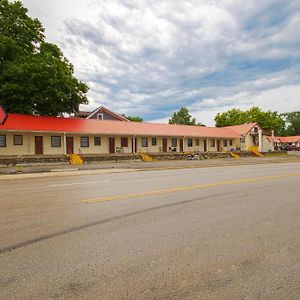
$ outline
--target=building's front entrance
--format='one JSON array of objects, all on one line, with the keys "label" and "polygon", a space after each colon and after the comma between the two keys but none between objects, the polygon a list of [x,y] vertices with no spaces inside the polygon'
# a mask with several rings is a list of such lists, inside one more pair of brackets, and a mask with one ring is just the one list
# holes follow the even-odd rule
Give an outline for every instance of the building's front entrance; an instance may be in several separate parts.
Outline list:
[{"label": "building's front entrance", "polygon": [[35,136],[35,154],[39,155],[43,154],[43,136]]},{"label": "building's front entrance", "polygon": [[221,152],[221,141],[219,140],[217,140],[217,151],[220,152]]},{"label": "building's front entrance", "polygon": [[74,141],[73,137],[66,137],[66,148],[67,154],[73,154],[74,152]]},{"label": "building's front entrance", "polygon": [[109,153],[115,153],[115,138],[109,138]]},{"label": "building's front entrance", "polygon": [[163,138],[162,143],[163,152],[167,152],[168,151],[167,138]]},{"label": "building's front entrance", "polygon": [[208,140],[204,139],[204,152],[207,152],[207,141]]},{"label": "building's front entrance", "polygon": [[179,141],[180,145],[180,152],[183,152],[184,150],[184,144],[183,139],[180,139],[180,143]]}]

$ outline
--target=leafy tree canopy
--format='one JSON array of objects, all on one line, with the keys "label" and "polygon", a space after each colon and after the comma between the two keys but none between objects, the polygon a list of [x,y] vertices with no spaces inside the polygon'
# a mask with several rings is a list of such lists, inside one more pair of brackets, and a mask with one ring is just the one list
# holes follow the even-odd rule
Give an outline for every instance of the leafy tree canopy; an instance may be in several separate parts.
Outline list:
[{"label": "leafy tree canopy", "polygon": [[300,135],[300,112],[289,112],[291,113],[287,113],[280,115],[284,118],[286,125],[283,131],[282,132],[283,135]]},{"label": "leafy tree canopy", "polygon": [[187,125],[191,125],[206,126],[201,123],[197,123],[196,118],[192,117],[189,113],[189,110],[185,107],[183,107],[179,109],[179,111],[173,113],[173,114],[169,120],[169,124],[176,124]]},{"label": "leafy tree canopy", "polygon": [[280,133],[284,127],[285,122],[281,116],[277,112],[267,111],[263,111],[258,107],[253,107],[246,111],[243,111],[239,109],[235,109],[235,108],[223,113],[218,113],[215,118],[216,126],[219,127],[238,125],[246,123],[257,122],[262,128],[269,129],[274,129],[275,133]]},{"label": "leafy tree canopy", "polygon": [[64,56],[58,46],[45,42],[44,29],[39,20],[30,18],[27,14],[27,10],[20,1],[10,2],[7,0],[0,0],[0,104],[9,112],[32,114],[51,115],[56,116],[65,113],[74,113],[78,112],[80,104],[87,104],[88,102],[86,95],[88,89],[87,85],[74,77],[74,70],[72,65]]},{"label": "leafy tree canopy", "polygon": [[130,121],[135,122],[143,122],[143,119],[141,117],[135,116],[128,116],[124,114],[122,114],[122,116]]}]

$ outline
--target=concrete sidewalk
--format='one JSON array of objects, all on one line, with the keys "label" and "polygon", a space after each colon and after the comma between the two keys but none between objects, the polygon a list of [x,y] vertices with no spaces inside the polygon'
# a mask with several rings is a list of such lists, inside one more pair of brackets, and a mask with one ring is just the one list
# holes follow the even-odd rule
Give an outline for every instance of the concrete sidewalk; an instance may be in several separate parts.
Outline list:
[{"label": "concrete sidewalk", "polygon": [[3,167],[0,168],[0,178],[12,178],[11,174],[15,178],[25,174],[30,177],[49,176],[66,176],[84,174],[113,173],[118,172],[124,172],[142,170],[178,169],[187,168],[201,168],[225,166],[243,165],[262,164],[276,163],[295,162],[300,162],[300,156],[287,155],[285,156],[263,157],[248,157],[237,159],[232,158],[203,160],[159,161],[150,162],[136,161],[130,161],[114,162],[110,161],[95,163],[89,163],[82,165],[71,165],[64,163],[35,164],[19,166]]}]

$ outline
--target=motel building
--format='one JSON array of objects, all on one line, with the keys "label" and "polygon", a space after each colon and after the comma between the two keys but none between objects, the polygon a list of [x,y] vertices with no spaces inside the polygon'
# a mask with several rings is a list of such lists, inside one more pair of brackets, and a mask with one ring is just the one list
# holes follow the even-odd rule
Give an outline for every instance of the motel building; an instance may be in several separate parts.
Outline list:
[{"label": "motel building", "polygon": [[271,132],[262,130],[256,123],[246,124],[221,128],[198,126],[178,125],[151,123],[141,123],[131,122],[123,117],[103,107],[99,108],[92,112],[80,112],[76,117],[54,117],[18,114],[12,114],[4,115],[0,113],[0,156],[36,156],[49,155],[58,156],[70,154],[97,155],[111,155],[117,153],[138,153],[142,152],[151,153],[192,152],[248,151],[252,147],[256,147],[260,152],[274,150],[274,140],[269,141],[265,136],[270,136]]},{"label": "motel building", "polygon": [[[276,148],[280,147],[285,145],[292,146],[299,148],[300,146],[300,136],[285,136],[283,137],[279,136],[275,136],[274,139],[274,144]],[[269,136],[264,137],[266,138],[267,142],[271,142],[273,137]]]}]

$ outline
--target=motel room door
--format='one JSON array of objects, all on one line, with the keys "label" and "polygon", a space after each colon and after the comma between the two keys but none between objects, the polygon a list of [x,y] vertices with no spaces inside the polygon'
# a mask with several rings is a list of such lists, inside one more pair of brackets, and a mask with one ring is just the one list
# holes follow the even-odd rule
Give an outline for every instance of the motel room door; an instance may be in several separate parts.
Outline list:
[{"label": "motel room door", "polygon": [[66,137],[66,148],[67,154],[73,154],[74,152],[74,142],[73,137]]},{"label": "motel room door", "polygon": [[162,140],[163,146],[162,144],[163,148],[163,152],[167,152],[168,151],[167,144],[167,138],[163,138],[163,142]]},{"label": "motel room door", "polygon": [[183,139],[180,139],[180,152],[182,153],[184,150],[184,146],[183,148],[184,142],[183,144]]},{"label": "motel room door", "polygon": [[220,152],[221,152],[221,141],[219,140],[217,140],[217,151]]},{"label": "motel room door", "polygon": [[40,155],[38,154],[43,154],[43,136],[35,136],[35,154]]},{"label": "motel room door", "polygon": [[132,138],[132,153],[137,153],[137,138]]},{"label": "motel room door", "polygon": [[115,138],[109,138],[109,153],[115,153]]}]

